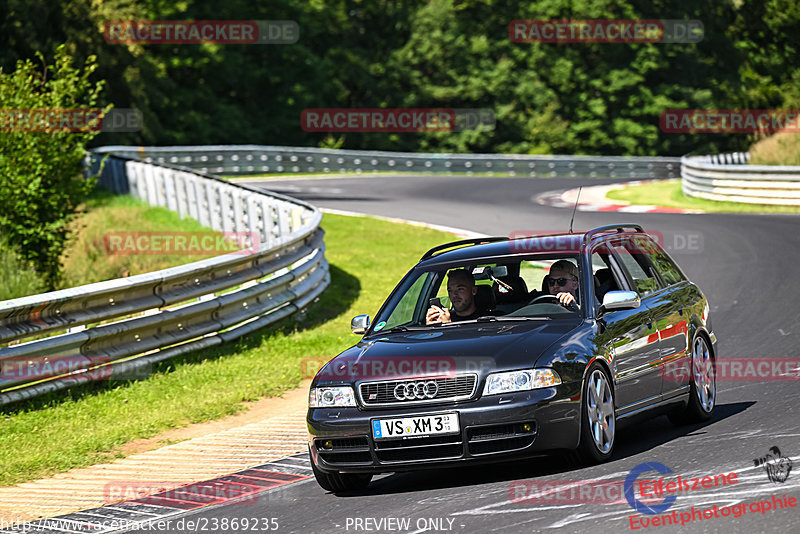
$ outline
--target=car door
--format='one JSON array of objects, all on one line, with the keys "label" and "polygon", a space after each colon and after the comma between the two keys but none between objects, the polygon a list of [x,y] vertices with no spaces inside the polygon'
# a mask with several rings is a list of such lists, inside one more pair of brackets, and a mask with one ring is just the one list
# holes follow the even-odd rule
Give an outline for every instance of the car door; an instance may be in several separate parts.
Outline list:
[{"label": "car door", "polygon": [[617,412],[619,417],[632,414],[659,401],[662,387],[662,379],[658,365],[661,357],[659,336],[649,297],[658,287],[658,280],[645,271],[634,256],[636,251],[632,242],[625,237],[615,237],[604,244],[604,249],[608,254],[606,259],[616,280],[619,289],[633,291],[639,295],[641,302],[639,308],[611,311],[601,315],[613,352],[612,368],[614,373]]},{"label": "car door", "polygon": [[692,303],[688,282],[666,253],[657,246],[649,237],[642,235],[635,238],[639,258],[644,269],[659,280],[659,289],[647,298],[659,335],[659,346],[660,358],[658,363],[659,371],[662,377],[662,395],[665,399],[679,394],[688,387],[690,374],[689,333],[686,307]]}]

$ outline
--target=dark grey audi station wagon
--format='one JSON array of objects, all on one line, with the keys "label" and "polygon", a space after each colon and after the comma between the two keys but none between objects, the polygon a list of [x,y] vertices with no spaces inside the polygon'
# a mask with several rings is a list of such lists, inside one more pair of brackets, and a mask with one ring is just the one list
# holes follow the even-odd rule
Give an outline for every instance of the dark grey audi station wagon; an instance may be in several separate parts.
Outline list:
[{"label": "dark grey audi station wagon", "polygon": [[373,320],[363,314],[352,319],[352,330],[364,338],[328,362],[316,375],[310,388],[308,413],[309,449],[315,476],[321,487],[334,492],[366,488],[374,474],[523,458],[559,450],[573,450],[586,463],[604,462],[613,455],[618,423],[666,413],[675,424],[709,420],[715,405],[716,338],[712,330],[707,299],[655,240],[636,225],[622,224],[596,228],[587,232],[512,239],[499,237],[452,242],[429,250],[396,287]]}]

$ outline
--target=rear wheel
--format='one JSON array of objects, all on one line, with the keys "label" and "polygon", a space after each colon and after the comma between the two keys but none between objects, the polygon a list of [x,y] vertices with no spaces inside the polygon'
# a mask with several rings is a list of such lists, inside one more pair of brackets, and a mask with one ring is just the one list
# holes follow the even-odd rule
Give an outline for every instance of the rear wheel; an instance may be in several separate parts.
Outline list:
[{"label": "rear wheel", "polygon": [[701,334],[695,338],[692,348],[690,394],[688,404],[676,412],[669,413],[668,417],[672,423],[678,425],[703,422],[710,419],[715,405],[716,393],[715,362],[706,340]]},{"label": "rear wheel", "polygon": [[369,484],[372,478],[371,474],[358,474],[331,472],[324,472],[318,469],[312,460],[312,467],[314,475],[318,484],[324,489],[335,493],[339,492],[350,491],[365,489]]},{"label": "rear wheel", "polygon": [[591,464],[603,462],[609,459],[613,452],[616,430],[616,421],[613,391],[609,378],[599,364],[594,363],[590,366],[587,376],[582,402],[581,432],[578,453],[582,463]]}]

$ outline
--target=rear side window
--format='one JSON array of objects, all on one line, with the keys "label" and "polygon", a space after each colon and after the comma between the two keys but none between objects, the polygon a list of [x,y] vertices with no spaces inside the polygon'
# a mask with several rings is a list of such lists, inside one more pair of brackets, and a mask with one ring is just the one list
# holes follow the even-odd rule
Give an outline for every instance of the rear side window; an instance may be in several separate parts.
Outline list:
[{"label": "rear side window", "polygon": [[633,285],[633,289],[642,297],[643,297],[659,289],[659,283],[653,272],[649,272],[649,268],[646,252],[642,250],[640,246],[627,240],[617,242],[611,247],[616,257],[630,276]]},{"label": "rear side window", "polygon": [[669,256],[659,247],[648,238],[641,238],[637,240],[637,244],[640,249],[648,258],[650,262],[665,286],[669,286],[685,280],[684,276]]}]

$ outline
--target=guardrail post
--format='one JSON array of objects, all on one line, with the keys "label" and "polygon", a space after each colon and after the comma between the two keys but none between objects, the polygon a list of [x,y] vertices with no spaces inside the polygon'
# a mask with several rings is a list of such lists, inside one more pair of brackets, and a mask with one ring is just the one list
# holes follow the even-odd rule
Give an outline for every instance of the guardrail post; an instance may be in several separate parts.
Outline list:
[{"label": "guardrail post", "polygon": [[179,178],[178,173],[174,171],[165,171],[160,174],[165,200],[165,206],[171,211],[179,211],[178,188],[178,183],[176,183]]},{"label": "guardrail post", "polygon": [[200,199],[197,194],[197,179],[192,175],[187,173],[185,176],[186,200],[189,216],[194,219],[200,221],[200,211],[199,207]]},{"label": "guardrail post", "polygon": [[231,191],[232,195],[233,205],[234,231],[237,232],[242,232],[246,230],[247,226],[245,219],[245,215],[243,209],[241,196],[237,194],[233,194],[233,191]]},{"label": "guardrail post", "polygon": [[209,226],[215,230],[222,230],[222,225],[219,213],[219,202],[217,198],[217,191],[218,187],[217,183],[207,182],[205,183],[206,201],[208,205]]},{"label": "guardrail post", "polygon": [[269,201],[266,197],[261,197],[260,208],[260,213],[262,222],[263,236],[263,242],[267,244],[270,247],[274,246],[275,240],[273,236],[273,228],[274,224],[272,214],[272,208]]}]

